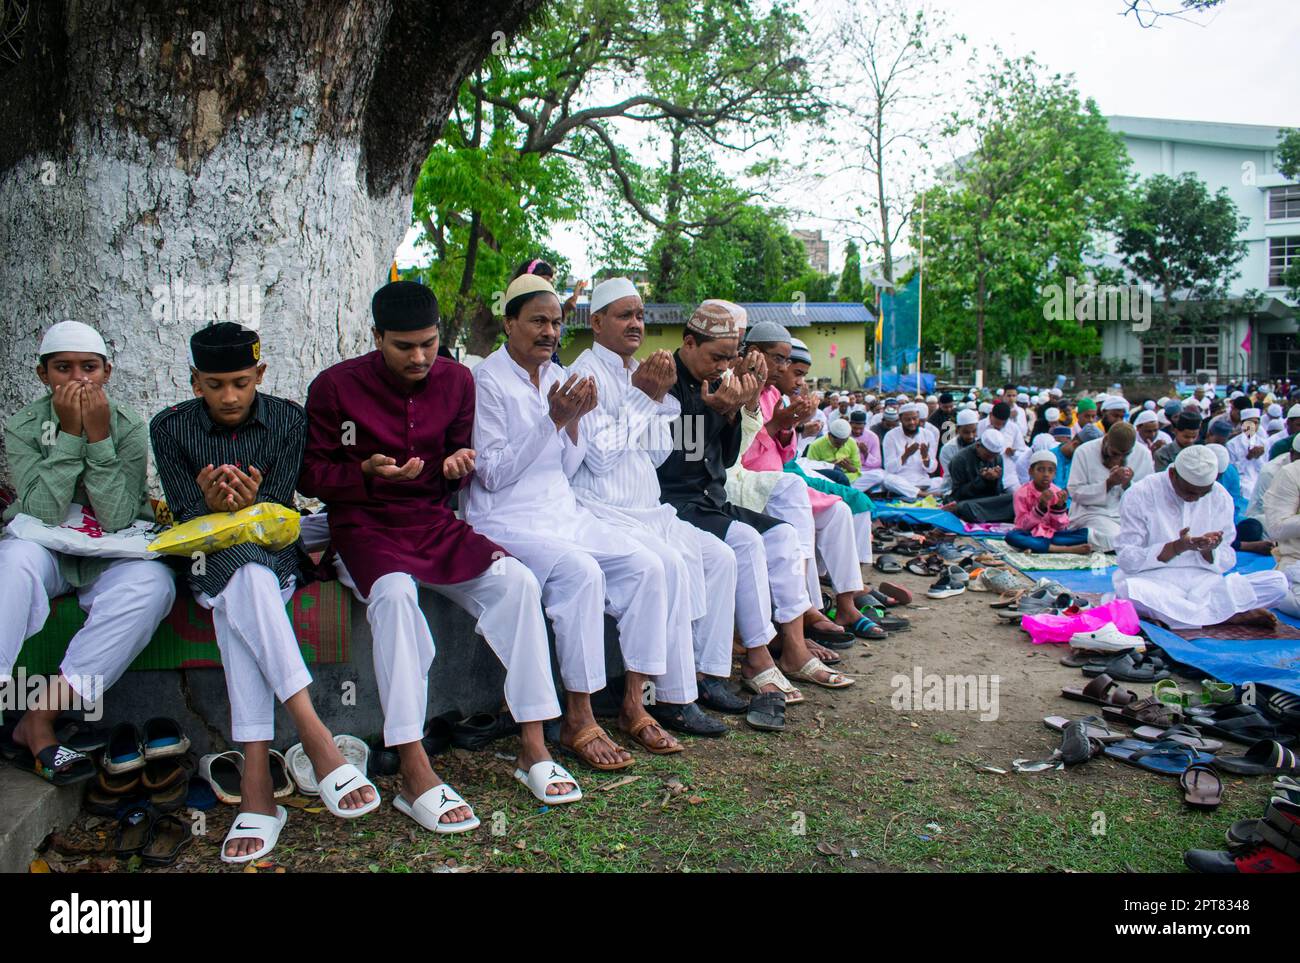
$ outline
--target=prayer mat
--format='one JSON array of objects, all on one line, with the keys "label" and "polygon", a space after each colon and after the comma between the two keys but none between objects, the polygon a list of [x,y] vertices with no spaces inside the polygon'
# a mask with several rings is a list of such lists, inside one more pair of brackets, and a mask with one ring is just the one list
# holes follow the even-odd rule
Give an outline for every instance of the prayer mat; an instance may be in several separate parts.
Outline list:
[{"label": "prayer mat", "polygon": [[[336,581],[316,582],[295,592],[287,607],[306,664],[344,663],[350,659],[352,593]],[[214,668],[222,666],[209,610],[200,607],[187,588],[180,589],[174,606],[143,651],[130,666],[131,670]],[[52,600],[50,615],[41,631],[26,641],[15,663],[29,674],[55,674],[72,636],[83,626],[86,616],[71,593]]]},{"label": "prayer mat", "polygon": [[1252,641],[1273,639],[1280,640],[1300,640],[1300,630],[1283,622],[1279,622],[1276,626],[1268,628],[1250,625],[1223,624],[1192,629],[1169,630],[1186,640],[1205,639],[1233,641]]},{"label": "prayer mat", "polygon": [[1006,550],[1001,554],[1009,564],[1023,571],[1052,571],[1094,569],[1100,571],[1104,570],[1108,578],[1114,568],[1113,557],[1104,553],[1094,552],[1087,555],[1078,555],[1066,553],[1034,553]]},{"label": "prayer mat", "polygon": [[[1199,637],[1190,639],[1150,622],[1142,621],[1141,626],[1149,639],[1160,646],[1176,661],[1199,670],[1204,676],[1239,685],[1249,682],[1261,685],[1268,685],[1300,696],[1300,639],[1270,637],[1245,640],[1226,640],[1205,637],[1205,630],[1195,630]],[[1297,620],[1280,614],[1281,621],[1291,628],[1297,627]]]}]

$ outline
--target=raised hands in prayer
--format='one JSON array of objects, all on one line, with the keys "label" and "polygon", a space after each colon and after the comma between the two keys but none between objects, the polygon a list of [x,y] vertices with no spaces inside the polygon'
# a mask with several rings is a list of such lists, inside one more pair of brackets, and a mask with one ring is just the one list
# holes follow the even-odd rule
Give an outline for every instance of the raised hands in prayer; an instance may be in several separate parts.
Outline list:
[{"label": "raised hands in prayer", "polygon": [[81,381],[72,381],[53,387],[52,392],[52,408],[62,431],[71,435],[80,436],[85,432],[88,441],[93,443],[109,437],[111,408],[103,386]]},{"label": "raised hands in prayer", "polygon": [[1213,561],[1213,552],[1222,544],[1223,534],[1217,531],[1198,536],[1189,536],[1190,529],[1185,527],[1180,531],[1179,536],[1174,542],[1168,543],[1158,557],[1163,561],[1168,561],[1177,555],[1190,551],[1200,552],[1205,561]]},{"label": "raised hands in prayer", "polygon": [[751,399],[756,399],[763,383],[758,381],[753,374],[738,375],[731,369],[732,373],[730,377],[724,375],[716,389],[711,389],[707,382],[701,383],[701,400],[712,409],[727,418],[732,418],[743,404],[750,403]]},{"label": "raised hands in prayer", "polygon": [[248,474],[233,465],[214,466],[209,463],[197,476],[196,481],[202,491],[205,503],[213,512],[238,511],[255,504],[263,476],[257,468],[250,466]]},{"label": "raised hands in prayer", "polygon": [[1002,473],[1002,463],[999,461],[989,465],[979,468],[979,475],[983,478],[990,481],[998,479]]},{"label": "raised hands in prayer", "polygon": [[444,477],[450,480],[458,480],[473,472],[476,453],[473,449],[462,448],[446,458],[443,464],[443,471]]},{"label": "raised hands in prayer", "polygon": [[596,385],[593,378],[571,374],[563,384],[554,383],[548,393],[548,400],[550,408],[550,417],[558,429],[573,428],[581,417],[595,408],[598,399]]},{"label": "raised hands in prayer", "polygon": [[1133,470],[1124,465],[1120,464],[1110,469],[1106,486],[1108,489],[1118,485],[1125,486],[1131,482],[1133,475]]},{"label": "raised hands in prayer", "polygon": [[404,464],[399,466],[394,458],[380,454],[375,454],[361,463],[362,473],[368,476],[379,477],[391,481],[403,481],[415,479],[420,475],[424,467],[424,460],[413,456]]},{"label": "raised hands in prayer", "polygon": [[920,442],[912,442],[904,447],[901,457],[900,462],[906,462],[910,457],[918,452],[921,444]]},{"label": "raised hands in prayer", "polygon": [[663,349],[654,352],[638,366],[631,378],[632,385],[657,402],[661,402],[669,389],[675,383],[677,375],[675,362],[671,353]]},{"label": "raised hands in prayer", "polygon": [[769,434],[775,436],[790,431],[796,426],[804,422],[811,414],[815,407],[810,398],[796,396],[791,400],[790,404],[776,407],[771,418],[766,425]]}]

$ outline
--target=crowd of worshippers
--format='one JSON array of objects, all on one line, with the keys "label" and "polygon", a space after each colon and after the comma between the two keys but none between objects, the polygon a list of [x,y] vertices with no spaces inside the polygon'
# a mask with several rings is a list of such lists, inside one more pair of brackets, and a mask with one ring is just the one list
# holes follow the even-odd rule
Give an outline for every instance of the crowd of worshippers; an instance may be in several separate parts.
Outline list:
[{"label": "crowd of worshippers", "polygon": [[[780,324],[754,323],[736,303],[707,299],[692,312],[679,348],[636,357],[645,337],[644,304],[631,280],[615,278],[595,287],[589,304],[594,342],[567,371],[555,361],[565,310],[548,278],[523,265],[504,294],[504,344],[472,370],[445,355],[436,297],[416,281],[388,282],[372,296],[373,350],[320,371],[301,402],[262,391],[267,350],[256,332],[227,321],[204,326],[190,337],[191,397],[177,398],[147,419],[116,399],[112,353],[92,326],[65,320],[43,332],[35,373],[48,391],[5,421],[5,440],[14,493],[4,519],[22,513],[57,526],[74,503],[93,513],[105,532],[154,516],[146,481],[150,452],[168,511],[176,524],[269,502],[311,513],[302,525],[328,534],[328,553],[313,560],[300,543],[278,550],[248,541],[208,553],[203,566],[63,554],[8,532],[0,542],[0,684],[10,681],[23,642],[43,627],[53,597],[74,592],[88,619],[70,639],[48,705],[99,701],[148,643],[182,587],[210,614],[228,689],[231,741],[242,746],[240,808],[220,853],[230,863],[263,858],[275,846],[288,814],[275,800],[270,763],[276,699],[284,704],[332,815],[357,819],[381,805],[378,788],[343,755],[309,698],[311,678],[284,605],[308,577],[334,577],[366,607],[385,744],[400,758],[400,786],[392,805],[430,831],[454,834],[480,825],[470,804],[434,772],[423,743],[435,640],[417,597],[425,586],[468,612],[505,671],[503,702],[521,732],[512,774],[541,803],[558,806],[583,798],[578,779],[551,756],[551,746],[593,770],[620,770],[634,763],[628,744],[658,755],[684,751],[677,734],[720,737],[730,729],[715,713],[736,714],[757,730],[780,732],[804,685],[843,689],[856,681],[835,669],[837,650],[908,626],[882,606],[907,600],[902,589],[865,585],[862,572],[871,559],[871,501],[860,488],[799,469],[797,428],[818,410],[806,387],[811,356]],[[26,711],[11,734],[50,781],[93,763],[56,739],[54,707]],[[614,619],[625,677],[616,737],[595,719],[591,696],[607,685],[605,616]],[[936,445],[902,455],[933,465]],[[555,677],[546,619],[554,634]]]},{"label": "crowd of worshippers", "polygon": [[[1300,448],[1300,389],[1286,382],[1229,386],[1225,399],[1211,385],[1199,384],[1182,398],[1126,400],[1118,383],[1105,392],[1068,399],[1059,387],[1031,394],[1025,387],[1007,383],[1000,394],[981,399],[980,394],[880,397],[859,392],[813,393],[817,409],[800,428],[801,467],[846,482],[868,493],[913,501],[933,495],[936,505],[971,523],[1005,523],[1014,526],[1004,537],[1011,548],[1028,553],[1115,553],[1115,593],[1134,602],[1141,613],[1180,630],[1232,621],[1276,625],[1271,608],[1300,616],[1300,518],[1297,514]],[[1276,570],[1243,575],[1232,571],[1240,551],[1274,554]]]}]

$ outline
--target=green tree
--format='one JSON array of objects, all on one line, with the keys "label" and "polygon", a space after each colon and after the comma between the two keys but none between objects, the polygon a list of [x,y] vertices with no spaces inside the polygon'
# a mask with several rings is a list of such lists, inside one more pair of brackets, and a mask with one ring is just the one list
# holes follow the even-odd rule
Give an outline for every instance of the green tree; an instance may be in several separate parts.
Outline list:
[{"label": "green tree", "polygon": [[1033,59],[1009,60],[971,82],[974,115],[952,114],[946,133],[974,139],[974,149],[951,166],[948,179],[925,194],[924,322],[926,331],[952,352],[975,351],[977,367],[984,371],[990,346],[1015,357],[1033,349],[1083,355],[1100,351],[1100,337],[1093,324],[1068,318],[1049,319],[1044,304],[1054,287],[1095,277],[1099,238],[1112,225],[1125,196],[1129,161],[1120,138],[1111,132],[1093,100],[1082,101],[1070,78],[1057,75],[1041,80]]},{"label": "green tree", "polygon": [[1300,179],[1300,129],[1281,129],[1277,151],[1277,168],[1282,175],[1289,179]]},{"label": "green tree", "polygon": [[836,296],[836,301],[863,303],[864,295],[864,288],[861,273],[861,259],[856,242],[851,239],[846,243],[844,268],[840,276]]},{"label": "green tree", "polygon": [[1158,174],[1144,181],[1131,204],[1126,207],[1117,235],[1117,248],[1129,273],[1153,287],[1158,297],[1153,306],[1150,328],[1137,333],[1144,343],[1161,345],[1157,370],[1163,375],[1167,372],[1175,333],[1196,338],[1205,327],[1222,319],[1229,307],[1226,301],[1228,285],[1241,274],[1236,267],[1248,250],[1245,242],[1237,239],[1250,220],[1240,216],[1225,187],[1213,195],[1195,174],[1188,172],[1176,178]]}]

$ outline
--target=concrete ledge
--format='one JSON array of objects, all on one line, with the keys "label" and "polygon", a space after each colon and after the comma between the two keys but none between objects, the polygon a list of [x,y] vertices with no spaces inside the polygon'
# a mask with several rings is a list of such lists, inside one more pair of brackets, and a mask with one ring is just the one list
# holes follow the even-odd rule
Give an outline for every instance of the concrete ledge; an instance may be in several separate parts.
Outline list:
[{"label": "concrete ledge", "polygon": [[19,771],[15,766],[0,764],[0,873],[26,873],[39,845],[47,835],[70,824],[80,810],[86,784],[68,787],[55,787],[37,776]]}]

